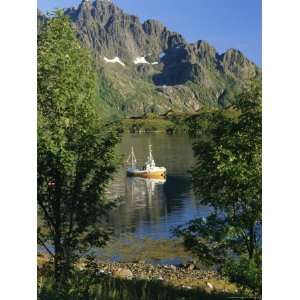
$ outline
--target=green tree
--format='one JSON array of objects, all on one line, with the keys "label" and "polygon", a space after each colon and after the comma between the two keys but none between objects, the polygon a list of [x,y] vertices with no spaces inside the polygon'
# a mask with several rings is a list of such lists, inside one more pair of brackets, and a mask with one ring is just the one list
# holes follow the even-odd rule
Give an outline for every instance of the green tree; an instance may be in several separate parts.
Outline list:
[{"label": "green tree", "polygon": [[97,92],[95,67],[89,51],[83,48],[77,40],[69,20],[61,11],[57,11],[40,33],[38,37],[38,68],[37,73],[38,95],[38,159],[37,163],[38,171],[38,207],[41,218],[38,230],[38,243],[45,248],[52,257],[54,262],[54,271],[56,286],[66,286],[71,271],[80,256],[93,247],[102,247],[108,238],[108,231],[102,226],[104,217],[111,205],[104,197],[105,189],[117,166],[117,161],[114,148],[119,139],[119,132],[114,124],[109,124],[99,112],[96,98]]},{"label": "green tree", "polygon": [[[193,220],[189,223],[176,229],[175,233],[183,238],[186,247],[196,253],[203,262],[219,265],[221,269],[235,281],[256,291],[261,289],[261,281],[255,279],[256,287],[246,278],[252,272],[259,279],[261,259],[261,152],[262,143],[261,120],[261,83],[253,80],[240,94],[235,105],[226,111],[218,111],[206,112],[195,117],[191,117],[188,121],[189,130],[194,139],[193,147],[197,162],[192,171],[193,184],[196,194],[201,198],[201,202],[212,207],[214,211],[206,218]],[[248,265],[248,272],[244,269],[245,276],[239,271],[240,280],[235,276],[240,269],[235,265],[240,263],[245,269]]]}]

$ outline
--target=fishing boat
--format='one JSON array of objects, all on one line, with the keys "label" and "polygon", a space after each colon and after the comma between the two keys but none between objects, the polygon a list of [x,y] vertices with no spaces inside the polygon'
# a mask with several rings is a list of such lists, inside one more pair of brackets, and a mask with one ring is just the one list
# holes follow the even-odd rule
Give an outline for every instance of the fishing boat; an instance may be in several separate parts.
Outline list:
[{"label": "fishing boat", "polygon": [[166,177],[166,171],[167,171],[165,167],[157,167],[154,160],[152,153],[152,147],[153,146],[149,145],[149,154],[147,160],[142,168],[138,168],[137,165],[137,161],[135,156],[133,147],[131,148],[131,152],[128,158],[127,163],[130,163],[130,165],[127,169],[127,175],[129,176],[146,178],[159,179],[165,179]]}]

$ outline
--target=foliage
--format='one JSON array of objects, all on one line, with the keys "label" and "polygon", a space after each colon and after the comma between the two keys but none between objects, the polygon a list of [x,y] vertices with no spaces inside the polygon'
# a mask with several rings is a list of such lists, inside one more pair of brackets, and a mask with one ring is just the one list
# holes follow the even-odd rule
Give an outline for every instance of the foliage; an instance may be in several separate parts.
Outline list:
[{"label": "foliage", "polygon": [[58,293],[56,284],[56,280],[51,269],[51,265],[47,263],[39,268],[38,287],[38,299],[48,300],[77,299],[90,299],[93,292],[93,288],[99,283],[99,276],[98,267],[93,256],[86,256],[85,261],[84,268],[83,266],[79,268],[77,267],[72,268],[69,273],[67,278],[65,278],[64,287]]},{"label": "foliage", "polygon": [[110,116],[111,117],[119,118],[121,115],[122,107],[120,103],[121,103],[122,96],[115,88],[112,83],[105,75],[103,67],[102,67],[98,65],[97,64],[96,69],[98,80],[97,87],[98,85],[98,94],[101,104],[101,105],[105,107],[105,114]]},{"label": "foliage", "polygon": [[40,33],[38,37],[38,181],[38,206],[42,221],[38,229],[38,242],[54,257],[54,265],[55,281],[58,286],[66,286],[68,277],[72,271],[72,267],[81,255],[93,247],[102,247],[108,238],[108,231],[100,224],[112,204],[105,200],[104,192],[108,182],[116,169],[117,163],[114,147],[120,138],[116,125],[107,123],[99,112],[96,102],[97,93],[95,68],[88,50],[84,49],[77,40],[69,20],[61,11],[57,11]]},{"label": "foliage", "polygon": [[167,132],[168,134],[168,131],[174,129],[173,131],[175,131],[175,124],[171,121],[167,119],[156,117],[157,118],[149,119],[144,118],[134,119],[123,119],[122,123],[124,130],[125,131],[133,133],[146,132]]},{"label": "foliage", "polygon": [[[213,212],[207,219],[197,219],[175,230],[176,234],[184,237],[185,246],[198,255],[200,259],[210,264],[217,264],[221,267],[231,262],[233,258],[246,257],[248,265],[252,266],[254,259],[261,250],[261,236],[260,232],[261,224],[261,83],[254,80],[246,86],[239,96],[231,111],[238,111],[234,114],[217,111],[205,112],[188,120],[189,132],[195,138],[193,147],[197,162],[192,171],[193,184],[196,194],[200,197],[203,204],[213,207]],[[244,266],[246,261],[242,260],[239,266]]]},{"label": "foliage", "polygon": [[238,284],[243,288],[247,288],[255,292],[255,294],[259,296],[262,291],[262,267],[261,254],[257,254],[256,257],[250,260],[244,257],[239,260],[232,260],[227,263],[222,270],[225,275],[232,281]]}]

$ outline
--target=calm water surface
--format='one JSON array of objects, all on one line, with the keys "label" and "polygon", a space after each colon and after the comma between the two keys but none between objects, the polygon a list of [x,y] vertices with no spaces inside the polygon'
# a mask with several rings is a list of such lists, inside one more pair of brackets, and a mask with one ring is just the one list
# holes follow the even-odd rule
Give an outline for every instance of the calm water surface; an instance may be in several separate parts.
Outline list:
[{"label": "calm water surface", "polygon": [[150,237],[156,239],[167,238],[171,237],[170,229],[177,225],[183,224],[196,217],[206,217],[210,211],[208,207],[199,204],[199,200],[193,193],[191,185],[191,179],[188,172],[194,162],[191,142],[188,136],[184,134],[178,135],[168,135],[161,133],[146,134],[125,135],[121,144],[119,145],[118,150],[124,157],[125,162],[133,145],[139,166],[143,165],[148,154],[148,146],[151,142],[154,156],[157,166],[165,166],[167,169],[167,178],[165,182],[139,178],[128,178],[126,175],[126,165],[121,167],[110,186],[108,195],[111,198],[121,197],[121,204],[110,213],[109,222],[114,228],[117,235],[123,233],[130,233],[137,237]]}]

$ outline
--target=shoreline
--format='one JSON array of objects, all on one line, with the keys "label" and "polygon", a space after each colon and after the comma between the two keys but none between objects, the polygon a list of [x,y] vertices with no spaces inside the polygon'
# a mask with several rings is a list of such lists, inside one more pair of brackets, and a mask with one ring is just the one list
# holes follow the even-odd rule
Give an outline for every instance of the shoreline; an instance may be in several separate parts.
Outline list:
[{"label": "shoreline", "polygon": [[[191,262],[184,265],[177,266],[173,265],[158,265],[142,262],[111,262],[98,260],[96,263],[98,270],[97,274],[101,275],[109,277],[107,278],[126,280],[154,282],[160,282],[164,285],[185,290],[201,290],[207,293],[224,293],[233,294],[238,293],[237,287],[222,276],[216,272],[199,268]],[[44,265],[50,261],[48,256],[39,254],[38,257],[38,271],[41,270]],[[83,259],[77,266],[80,270],[84,270],[87,262]]]}]

